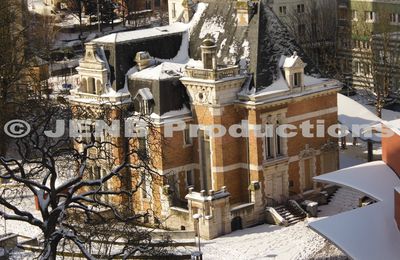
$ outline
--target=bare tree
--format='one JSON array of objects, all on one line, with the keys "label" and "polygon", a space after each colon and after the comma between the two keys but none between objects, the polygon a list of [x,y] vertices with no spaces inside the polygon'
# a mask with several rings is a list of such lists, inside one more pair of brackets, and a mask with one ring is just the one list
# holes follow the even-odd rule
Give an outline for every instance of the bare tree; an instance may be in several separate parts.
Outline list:
[{"label": "bare tree", "polygon": [[[1,114],[0,119],[0,129],[3,129],[6,122],[13,118],[15,109],[14,102],[24,100],[28,98],[37,98],[30,96],[32,88],[41,84],[42,78],[37,76],[37,72],[34,68],[38,66],[38,60],[44,59],[47,60],[56,34],[53,25],[53,19],[50,17],[37,15],[29,13],[23,1],[15,1],[5,0],[0,2],[0,107]],[[0,144],[0,155],[5,155],[9,138],[0,130],[0,138],[2,141]]]},{"label": "bare tree", "polygon": [[397,19],[386,7],[378,6],[372,12],[366,4],[362,5],[360,4],[358,9],[353,11],[351,19],[353,21],[351,27],[351,39],[348,44],[351,59],[352,79],[353,85],[365,89],[373,101],[375,106],[377,116],[382,117],[382,110],[389,99],[390,94],[397,92],[396,86],[396,76],[398,81],[400,55],[398,50],[400,46],[400,38],[399,34],[393,31],[393,19]]},{"label": "bare tree", "polygon": [[297,41],[307,54],[320,69],[328,75],[334,74],[336,70],[336,64],[335,60],[336,52],[336,22],[336,12],[332,11],[336,9],[336,2],[329,0],[308,0],[289,9],[289,6],[279,7],[284,9],[278,10],[278,16],[293,34]]},{"label": "bare tree", "polygon": [[87,0],[64,0],[65,5],[66,4],[68,12],[69,13],[77,18],[79,22],[79,29],[80,35],[79,34],[80,39],[82,37],[83,17],[84,11],[87,7]]},{"label": "bare tree", "polygon": [[[160,254],[164,252],[162,243],[152,243],[150,231],[138,228],[138,224],[152,212],[139,212],[134,208],[136,192],[143,190],[143,183],[148,179],[153,179],[158,177],[152,166],[153,162],[138,138],[123,138],[104,135],[91,128],[91,124],[80,124],[82,136],[71,139],[68,135],[52,135],[48,130],[53,131],[59,120],[82,119],[101,119],[109,122],[111,115],[119,114],[117,118],[121,119],[127,116],[125,109],[114,106],[106,106],[93,110],[88,107],[70,106],[66,103],[61,104],[45,100],[40,103],[35,102],[34,106],[26,103],[18,109],[19,116],[29,123],[31,129],[27,135],[16,140],[15,145],[15,157],[0,157],[0,180],[20,185],[18,189],[0,188],[0,204],[7,210],[0,210],[0,215],[6,219],[20,221],[39,228],[43,235],[41,259],[56,259],[57,253],[69,250],[81,252],[88,259],[104,256],[109,259],[120,255],[126,258],[133,255],[155,253]],[[37,199],[40,216],[35,216],[18,203],[22,192]],[[155,155],[159,150],[159,141],[150,138],[146,147]],[[147,132],[153,132],[151,125],[146,123]],[[146,118],[136,118],[135,120],[142,121]],[[112,243],[118,240],[120,244]],[[108,239],[104,238],[107,233]]]}]

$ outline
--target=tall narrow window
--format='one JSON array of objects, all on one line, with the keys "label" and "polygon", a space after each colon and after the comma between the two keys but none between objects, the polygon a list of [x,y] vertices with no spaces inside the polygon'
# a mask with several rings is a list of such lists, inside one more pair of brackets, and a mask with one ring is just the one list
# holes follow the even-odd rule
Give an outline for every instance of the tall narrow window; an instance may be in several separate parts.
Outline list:
[{"label": "tall narrow window", "polygon": [[[277,132],[276,137],[276,155],[278,156],[282,155],[282,150],[281,137]],[[276,128],[278,128],[280,124],[279,121],[277,121],[276,126]]]},{"label": "tall narrow window", "polygon": [[300,87],[301,85],[301,73],[294,73],[293,78],[293,86],[296,87]]},{"label": "tall narrow window", "polygon": [[269,116],[268,122],[265,129],[264,149],[265,155],[264,153],[265,159],[266,160],[271,160],[275,159],[284,155],[284,139],[280,134],[278,130],[279,127],[281,123],[280,119],[280,115],[275,115],[277,116]]},{"label": "tall narrow window", "polygon": [[138,140],[138,154],[142,160],[146,160],[148,157],[147,145],[147,141],[146,137],[139,137]]},{"label": "tall narrow window", "polygon": [[193,187],[195,184],[194,175],[194,171],[192,170],[187,170],[186,173],[186,183],[188,188],[191,187]]},{"label": "tall narrow window", "polygon": [[266,140],[266,153],[267,159],[270,158],[274,157],[273,156],[272,150],[273,146],[272,147],[273,142],[272,139],[274,138],[270,137],[267,137]]},{"label": "tall narrow window", "polygon": [[285,11],[287,10],[286,7],[287,6],[280,6],[279,9],[280,14],[285,15],[286,15],[287,12]]},{"label": "tall narrow window", "polygon": [[151,178],[148,173],[147,175],[145,172],[142,172],[142,177],[141,175],[142,181],[142,198],[147,199],[151,198],[152,196],[151,179]]},{"label": "tall narrow window", "polygon": [[356,10],[352,10],[352,18],[355,22],[356,21],[358,20],[357,15],[357,11]]},{"label": "tall narrow window", "polygon": [[297,6],[297,13],[304,13],[305,7],[304,9],[304,4],[300,4],[298,5]]},{"label": "tall narrow window", "polygon": [[187,145],[192,145],[192,139],[190,135],[190,129],[188,128],[187,127],[184,131],[184,145],[189,146]]},{"label": "tall narrow window", "polygon": [[377,18],[376,13],[372,11],[366,11],[365,14],[365,21],[368,22],[376,22]]},{"label": "tall narrow window", "polygon": [[271,117],[269,117],[267,124],[265,127],[265,156],[267,160],[273,158],[274,156],[274,151],[273,153],[274,145],[274,135],[275,137],[274,129],[274,125],[272,122]]}]

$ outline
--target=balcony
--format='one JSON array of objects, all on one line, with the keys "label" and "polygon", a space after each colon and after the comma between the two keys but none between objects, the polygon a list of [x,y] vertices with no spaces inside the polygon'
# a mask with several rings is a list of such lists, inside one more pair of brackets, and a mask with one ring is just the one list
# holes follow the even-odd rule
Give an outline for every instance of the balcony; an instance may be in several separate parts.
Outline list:
[{"label": "balcony", "polygon": [[228,67],[219,67],[215,70],[209,69],[205,69],[193,67],[186,67],[186,76],[192,78],[200,79],[205,80],[212,80],[216,81],[221,80],[226,78],[235,77],[239,75],[239,66],[232,66]]},{"label": "balcony", "polygon": [[78,90],[72,90],[71,92],[71,96],[68,98],[72,101],[78,101],[88,103],[104,104],[105,103],[116,103],[114,102],[121,103],[128,102],[132,99],[131,98],[129,93],[117,93],[113,95],[109,95],[105,94],[101,95],[82,92]]}]

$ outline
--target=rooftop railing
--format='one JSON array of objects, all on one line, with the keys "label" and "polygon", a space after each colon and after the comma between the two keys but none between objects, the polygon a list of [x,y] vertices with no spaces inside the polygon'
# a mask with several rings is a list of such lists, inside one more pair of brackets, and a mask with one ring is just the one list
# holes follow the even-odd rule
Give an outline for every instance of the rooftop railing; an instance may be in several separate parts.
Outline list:
[{"label": "rooftop railing", "polygon": [[225,78],[234,77],[239,75],[239,66],[230,66],[232,67],[218,68],[215,70],[211,69],[207,69],[192,67],[186,67],[186,76],[188,77],[205,80],[220,80]]}]

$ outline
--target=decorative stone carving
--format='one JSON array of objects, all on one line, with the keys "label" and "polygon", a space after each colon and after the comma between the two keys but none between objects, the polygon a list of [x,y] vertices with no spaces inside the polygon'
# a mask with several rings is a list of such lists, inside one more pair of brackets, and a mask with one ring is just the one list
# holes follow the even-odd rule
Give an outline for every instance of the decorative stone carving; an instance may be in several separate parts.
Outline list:
[{"label": "decorative stone carving", "polygon": [[338,149],[338,145],[337,143],[330,140],[330,141],[322,146],[321,145],[321,150],[322,152],[326,152],[337,151]]},{"label": "decorative stone carving", "polygon": [[299,158],[301,158],[302,159],[311,157],[315,156],[316,152],[316,150],[312,148],[311,149],[307,143],[305,146],[305,149],[299,153]]}]

